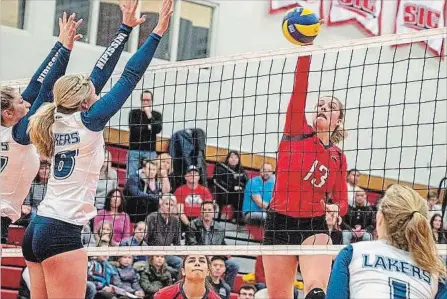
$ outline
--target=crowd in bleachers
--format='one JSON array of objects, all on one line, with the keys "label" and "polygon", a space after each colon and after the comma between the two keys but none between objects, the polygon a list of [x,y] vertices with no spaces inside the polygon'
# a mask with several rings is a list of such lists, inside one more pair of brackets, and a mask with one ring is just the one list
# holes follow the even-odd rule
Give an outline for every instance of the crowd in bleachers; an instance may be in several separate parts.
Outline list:
[{"label": "crowd in bleachers", "polygon": [[[266,162],[260,169],[259,175],[250,177],[242,166],[240,153],[230,150],[224,161],[217,163],[211,180],[204,180],[206,170],[196,156],[195,163],[182,163],[182,173],[176,172],[173,159],[169,153],[156,153],[156,135],[162,131],[162,114],[152,110],[152,93],[145,91],[142,96],[141,108],[132,110],[129,117],[130,135],[127,165],[127,179],[123,187],[119,185],[117,171],[113,166],[110,152],[106,151],[106,159],[101,170],[95,204],[99,212],[90,224],[84,227],[82,236],[85,247],[102,246],[158,246],[225,245],[226,232],[225,221],[231,221],[240,226],[247,224],[258,226],[262,229],[275,184],[274,166]],[[104,256],[90,258],[88,269],[88,298],[140,297],[151,298],[158,290],[175,282],[181,274],[183,260],[181,256],[122,256],[115,259]],[[347,182],[349,210],[343,221],[328,226],[333,244],[346,244],[375,239],[376,197],[359,187],[360,171],[353,169],[348,171]],[[222,298],[229,298],[239,271],[239,263],[231,256],[210,256],[211,265],[209,283]],[[35,215],[39,204],[44,196],[51,165],[44,159],[22,209],[22,217],[17,224],[25,225]],[[441,208],[436,193],[429,191],[427,199],[430,211],[430,222],[436,242],[446,244],[447,240],[442,230]],[[253,277],[244,279],[249,283],[239,290],[239,298],[253,298],[255,292],[266,287],[263,271],[262,259],[258,256]],[[235,213],[223,213],[229,209]],[[328,224],[333,222],[327,219]]]}]

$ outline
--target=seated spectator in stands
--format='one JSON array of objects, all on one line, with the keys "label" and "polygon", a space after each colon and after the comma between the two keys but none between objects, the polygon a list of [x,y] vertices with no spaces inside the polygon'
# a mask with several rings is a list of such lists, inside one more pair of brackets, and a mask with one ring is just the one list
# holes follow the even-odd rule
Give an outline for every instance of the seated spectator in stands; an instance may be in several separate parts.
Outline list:
[{"label": "seated spectator in stands", "polygon": [[98,183],[96,190],[95,203],[95,207],[99,210],[105,209],[105,203],[107,194],[118,187],[118,180],[117,171],[112,167],[112,163],[111,156],[110,152],[106,150],[105,153],[105,158],[102,167],[100,171],[100,175]]},{"label": "seated spectator in stands", "polygon": [[126,255],[124,256],[120,256],[118,259],[119,266],[116,268],[119,278],[119,282],[120,288],[129,293],[139,297],[144,297],[144,292],[140,284],[140,277],[132,265],[133,265],[133,257],[130,255]]},{"label": "seated spectator in stands", "polygon": [[132,109],[129,114],[129,146],[127,170],[127,177],[135,175],[140,166],[142,159],[154,160],[157,156],[156,149],[156,135],[160,133],[162,129],[162,115],[158,112],[153,110],[153,93],[148,90],[144,90],[141,96],[141,108],[137,109]]},{"label": "seated spectator in stands", "polygon": [[[143,240],[146,238],[146,234],[148,230],[148,228],[146,222],[141,221],[137,223],[136,223],[134,227],[133,236],[127,238],[121,241],[120,246],[145,246],[149,245]],[[146,262],[148,257],[146,256],[135,256],[134,259],[134,263],[141,262],[143,261]]]},{"label": "seated spectator in stands", "polygon": [[172,160],[171,156],[167,153],[162,153],[157,157],[156,161],[158,165],[158,178],[160,182],[163,193],[174,193],[178,186],[182,185],[183,181],[183,177],[176,177],[173,171]]},{"label": "seated spectator in stands", "polygon": [[194,219],[200,216],[200,208],[203,201],[212,201],[213,199],[211,194],[208,188],[200,185],[199,182],[200,178],[200,174],[198,168],[192,164],[186,171],[185,176],[186,184],[178,188],[175,193],[177,200],[178,213],[180,214],[180,218],[185,227],[187,227],[192,219]]},{"label": "seated spectator in stands", "polygon": [[430,190],[427,194],[428,214],[428,219],[430,219],[436,214],[441,214],[442,216],[442,207],[440,203],[439,205],[439,201],[437,192],[433,190]]},{"label": "seated spectator in stands", "polygon": [[143,289],[147,299],[152,299],[155,293],[159,290],[165,287],[173,284],[173,280],[167,264],[165,260],[165,256],[159,255],[151,256],[147,265],[141,273],[140,285]]},{"label": "seated spectator in stands", "polygon": [[97,246],[96,241],[95,234],[91,231],[90,226],[91,225],[88,224],[84,225],[82,230],[81,233],[81,238],[84,248],[92,247],[96,247]]},{"label": "seated spectator in stands", "polygon": [[224,163],[218,163],[216,166],[213,178],[216,189],[216,199],[219,206],[219,219],[223,207],[230,204],[234,209],[233,218],[236,219],[237,223],[243,223],[242,210],[242,205],[244,188],[248,180],[248,177],[243,167],[242,167],[239,153],[235,151],[230,151],[227,156]]},{"label": "seated spectator in stands", "polygon": [[113,227],[112,230],[112,234],[113,242],[118,244],[124,239],[130,236],[131,228],[130,219],[128,214],[124,212],[125,201],[123,193],[120,189],[114,189],[109,192],[106,197],[104,210],[98,211],[97,215],[94,219],[94,230],[96,231],[100,223],[105,221],[111,223]]},{"label": "seated spectator in stands", "polygon": [[100,296],[102,298],[113,298],[115,293],[112,286],[121,287],[119,276],[116,270],[109,262],[107,256],[99,256],[90,260],[88,263],[87,276],[87,280],[94,283],[97,291],[97,296]]},{"label": "seated spectator in stands", "polygon": [[210,274],[208,278],[208,281],[213,288],[216,293],[223,299],[230,299],[231,290],[230,286],[222,279],[224,275],[226,270],[225,265],[227,258],[223,256],[213,256],[210,260],[211,264],[210,268]]},{"label": "seated spectator in stands", "polygon": [[360,177],[360,173],[357,169],[353,168],[348,171],[347,176],[347,181],[348,201],[348,205],[352,207],[353,206],[355,205],[355,190],[358,185],[358,181]]},{"label": "seated spectator in stands", "polygon": [[242,285],[238,293],[238,299],[253,299],[257,290],[254,285]]},{"label": "seated spectator in stands", "polygon": [[25,199],[22,208],[22,216],[27,215],[30,222],[35,216],[37,212],[37,209],[40,203],[44,198],[46,192],[47,184],[49,176],[50,168],[51,164],[46,160],[40,160],[40,167],[37,175],[30,189],[29,193]]},{"label": "seated spectator in stands", "polygon": [[[214,204],[212,201],[204,201],[201,205],[201,216],[191,221],[190,225],[186,234],[185,241],[186,245],[226,245],[225,240],[225,228],[218,223],[214,221],[214,217],[215,213]],[[226,270],[227,268],[225,280],[231,289],[234,285],[234,281],[239,271],[239,264],[234,259],[230,258],[225,261]]]},{"label": "seated spectator in stands", "polygon": [[346,245],[350,244],[353,237],[357,241],[369,241],[373,239],[372,234],[374,230],[373,220],[374,216],[372,208],[367,205],[366,192],[362,189],[357,186],[355,194],[355,207],[348,207],[348,212],[345,217],[345,222],[352,228],[349,230],[343,230],[343,244]]},{"label": "seated spectator in stands", "polygon": [[430,226],[432,230],[435,241],[438,244],[447,244],[447,239],[445,235],[441,230],[442,224],[442,218],[441,214],[436,214],[430,218]]},{"label": "seated spectator in stands", "polygon": [[97,247],[106,246],[114,246],[118,245],[113,240],[112,231],[113,233],[113,227],[111,223],[106,221],[102,222],[100,222],[95,232],[96,245]]},{"label": "seated spectator in stands", "polygon": [[[175,212],[177,203],[175,195],[170,194],[163,194],[159,204],[159,212],[154,212],[147,216],[146,223],[148,228],[146,241],[149,246],[171,246],[169,245],[179,246],[181,238],[181,226],[180,221]],[[166,258],[167,264],[177,271],[180,271],[183,262],[181,258],[176,256],[167,256]]]},{"label": "seated spectator in stands", "polygon": [[266,212],[272,198],[275,182],[275,177],[273,174],[273,166],[269,163],[265,163],[260,170],[260,175],[250,179],[245,187],[243,206],[243,212],[246,223],[253,224],[263,225],[267,216]]},{"label": "seated spectator in stands", "polygon": [[147,215],[157,210],[161,192],[160,186],[157,177],[157,170],[158,172],[157,164],[151,160],[143,160],[143,166],[135,175],[131,175],[126,184],[124,191],[128,199],[126,211],[130,216],[132,222],[144,221]]}]

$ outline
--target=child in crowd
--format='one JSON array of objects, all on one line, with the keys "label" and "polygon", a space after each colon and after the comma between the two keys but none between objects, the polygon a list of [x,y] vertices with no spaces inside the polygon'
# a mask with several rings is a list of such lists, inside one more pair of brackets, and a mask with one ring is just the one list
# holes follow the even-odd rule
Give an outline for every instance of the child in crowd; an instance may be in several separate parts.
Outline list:
[{"label": "child in crowd", "polygon": [[167,286],[172,285],[173,281],[172,277],[165,260],[165,256],[159,255],[151,256],[147,265],[143,270],[141,274],[140,284],[144,291],[147,299],[152,299],[155,293],[159,290]]},{"label": "child in crowd", "polygon": [[133,267],[133,257],[130,255],[120,256],[118,260],[119,265],[116,269],[119,277],[119,287],[125,291],[136,296],[140,297],[144,297],[144,292],[140,285],[140,277],[136,271]]},{"label": "child in crowd", "polygon": [[[142,221],[136,223],[134,229],[133,236],[127,238],[123,240],[120,244],[120,246],[148,246],[148,245],[144,240],[146,236],[146,234],[148,230],[146,222]],[[134,263],[141,262],[146,262],[148,258],[147,256],[135,256],[134,259]]]},{"label": "child in crowd", "polygon": [[208,281],[211,285],[216,293],[223,299],[230,299],[231,288],[222,278],[225,273],[226,269],[225,264],[227,258],[223,256],[213,256],[210,261],[211,261],[211,267],[210,276],[208,277]]}]

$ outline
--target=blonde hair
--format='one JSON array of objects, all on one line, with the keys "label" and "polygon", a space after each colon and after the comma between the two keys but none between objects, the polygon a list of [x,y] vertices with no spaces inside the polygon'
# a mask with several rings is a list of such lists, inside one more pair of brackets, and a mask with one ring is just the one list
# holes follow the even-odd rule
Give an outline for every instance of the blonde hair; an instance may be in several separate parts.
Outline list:
[{"label": "blonde hair", "polygon": [[441,278],[446,277],[446,269],[442,261],[437,252],[435,242],[427,217],[428,213],[428,209],[424,199],[413,189],[399,185],[392,185],[386,192],[380,204],[379,211],[383,216],[385,229],[387,234],[387,238],[391,245],[399,249],[410,252],[417,265],[431,274]]},{"label": "blonde hair", "polygon": [[90,97],[92,88],[89,78],[83,75],[65,75],[56,81],[53,91],[54,95],[54,103],[45,106],[41,108],[31,117],[28,130],[31,141],[37,148],[38,152],[47,157],[52,157],[54,150],[54,139],[52,129],[55,119],[55,113],[57,108],[60,112],[70,114],[79,111],[82,103]]},{"label": "blonde hair", "polygon": [[162,162],[163,160],[167,160],[169,159],[171,161],[169,171],[171,172],[173,170],[172,161],[172,157],[167,153],[161,153],[155,160],[158,166],[158,170],[160,173]]},{"label": "blonde hair", "polygon": [[337,97],[333,96],[323,96],[325,97],[332,98],[332,99],[337,101],[339,105],[339,115],[338,120],[341,120],[341,124],[337,126],[331,134],[330,139],[331,143],[338,144],[348,136],[347,132],[344,128],[343,122],[344,124],[345,109],[344,105]]}]

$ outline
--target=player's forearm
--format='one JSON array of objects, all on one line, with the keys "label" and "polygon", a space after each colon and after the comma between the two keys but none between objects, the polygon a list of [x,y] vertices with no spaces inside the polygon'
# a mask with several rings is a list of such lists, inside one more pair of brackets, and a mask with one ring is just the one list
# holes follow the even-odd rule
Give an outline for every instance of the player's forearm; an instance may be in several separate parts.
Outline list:
[{"label": "player's forearm", "polygon": [[32,77],[27,87],[22,94],[23,99],[28,102],[32,105],[34,101],[37,97],[43,81],[50,70],[54,62],[56,54],[63,44],[58,41],[53,47],[50,51],[48,55],[36,71]]},{"label": "player's forearm", "polygon": [[310,56],[302,56],[304,57],[299,57],[296,68],[294,86],[289,104],[287,109],[285,126],[284,129],[284,134],[293,136],[294,135],[298,135],[303,133],[303,126],[305,122],[305,110],[308,86],[308,79],[310,68]]},{"label": "player's forearm", "polygon": [[94,68],[90,76],[92,82],[95,87],[95,91],[98,96],[100,93],[112,74],[115,68],[124,49],[125,45],[129,38],[132,29],[133,28],[123,24],[122,23],[118,31],[115,35],[111,43],[105,50],[96,63]]}]

